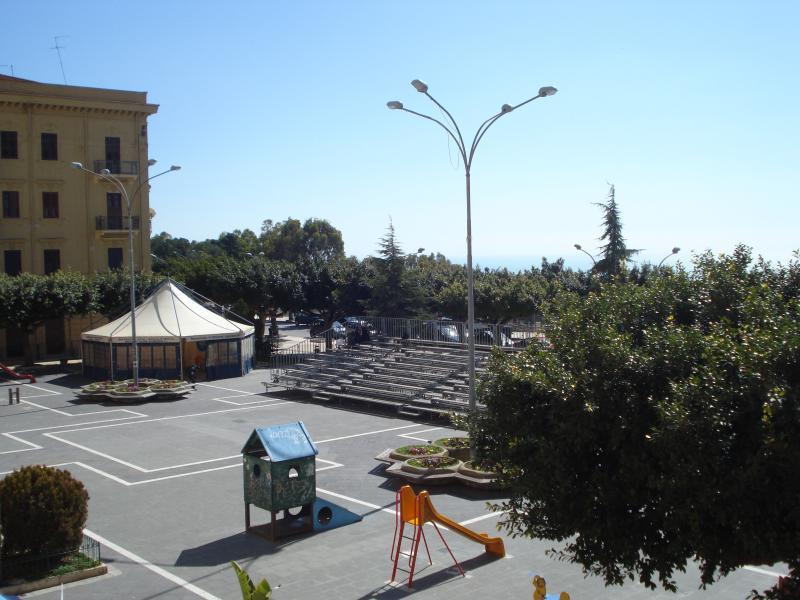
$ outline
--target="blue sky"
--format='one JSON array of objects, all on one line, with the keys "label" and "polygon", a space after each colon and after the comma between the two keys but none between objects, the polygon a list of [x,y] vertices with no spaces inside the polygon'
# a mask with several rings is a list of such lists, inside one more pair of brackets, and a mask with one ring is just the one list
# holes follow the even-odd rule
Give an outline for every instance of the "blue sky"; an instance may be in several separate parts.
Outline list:
[{"label": "blue sky", "polygon": [[504,103],[517,104],[548,84],[560,89],[556,96],[538,100],[498,121],[483,140],[472,167],[474,256],[483,266],[538,264],[542,255],[584,268],[590,259],[575,252],[573,244],[597,248],[601,214],[592,203],[605,200],[609,182],[615,184],[629,247],[646,249],[640,258],[657,262],[676,245],[685,261],[693,251],[727,252],[742,242],[772,261],[787,261],[800,245],[800,77],[800,2],[787,1],[616,1],[259,2],[22,2],[2,1],[5,29],[0,41],[0,66],[13,64],[15,76],[51,83],[63,82],[53,38],[58,35],[68,84],[145,91],[160,110],[150,121],[150,153],[161,165],[180,164],[184,169],[154,181],[150,200],[157,213],[152,230],[197,240],[248,227],[257,232],[263,219],[324,217],[343,232],[348,254],[373,254],[391,216],[404,249],[426,248],[460,260],[465,256],[464,173],[444,133],[429,122],[385,107],[386,100],[399,100],[412,109],[438,116],[437,108],[408,84],[415,77],[428,82],[431,94],[450,110],[470,140],[477,126]]}]

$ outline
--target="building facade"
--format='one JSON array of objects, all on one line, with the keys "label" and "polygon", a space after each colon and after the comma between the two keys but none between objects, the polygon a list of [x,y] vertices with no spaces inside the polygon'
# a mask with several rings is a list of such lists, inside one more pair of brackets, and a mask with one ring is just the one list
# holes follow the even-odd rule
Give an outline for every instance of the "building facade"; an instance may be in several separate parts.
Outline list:
[{"label": "building facade", "polygon": [[[134,240],[134,265],[136,270],[150,269],[150,212],[148,178],[147,118],[158,110],[157,105],[147,103],[147,93],[41,83],[0,75],[0,193],[2,200],[0,219],[0,266],[9,276],[23,272],[46,274],[62,269],[89,274],[129,266],[128,227],[131,218]],[[73,320],[54,319],[38,330],[33,341],[35,360],[60,359],[79,356],[81,330],[98,323],[87,317]],[[3,330],[0,334],[0,362],[15,362],[22,353],[21,331]],[[92,171],[107,169],[124,184],[131,201],[131,216],[121,194],[111,183],[71,167],[73,162],[79,162]]]}]

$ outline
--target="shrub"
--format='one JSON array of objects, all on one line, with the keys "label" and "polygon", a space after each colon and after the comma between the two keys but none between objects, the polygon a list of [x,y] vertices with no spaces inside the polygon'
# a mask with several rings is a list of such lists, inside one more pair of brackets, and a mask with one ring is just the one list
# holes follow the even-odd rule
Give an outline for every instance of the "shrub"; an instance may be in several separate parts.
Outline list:
[{"label": "shrub", "polygon": [[0,529],[3,535],[2,556],[7,557],[23,554],[38,555],[77,548],[82,540],[82,531],[87,518],[89,496],[83,484],[66,471],[43,466],[25,466],[10,474],[0,482]]}]

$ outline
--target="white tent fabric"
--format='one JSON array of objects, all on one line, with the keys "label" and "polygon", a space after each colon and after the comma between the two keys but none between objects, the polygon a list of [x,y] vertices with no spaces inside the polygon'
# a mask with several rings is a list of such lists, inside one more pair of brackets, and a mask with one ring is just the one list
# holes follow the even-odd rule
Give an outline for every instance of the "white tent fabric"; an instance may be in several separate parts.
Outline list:
[{"label": "white tent fabric", "polygon": [[[171,342],[178,338],[186,340],[204,340],[242,338],[254,334],[254,327],[230,320],[206,308],[185,293],[170,280],[166,280],[142,303],[135,310],[135,321],[137,342]],[[132,341],[130,312],[121,317],[96,329],[81,334],[82,339],[88,341],[123,343]]]}]

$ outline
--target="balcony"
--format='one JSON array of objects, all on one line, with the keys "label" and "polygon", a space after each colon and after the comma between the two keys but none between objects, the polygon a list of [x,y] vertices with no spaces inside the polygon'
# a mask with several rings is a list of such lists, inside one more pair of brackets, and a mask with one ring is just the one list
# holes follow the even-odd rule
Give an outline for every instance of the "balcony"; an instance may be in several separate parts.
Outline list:
[{"label": "balcony", "polygon": [[[131,217],[119,216],[101,216],[95,216],[95,230],[101,232],[127,232],[129,220]],[[139,216],[133,216],[131,223],[131,229],[135,230],[139,230],[140,221]]]},{"label": "balcony", "polygon": [[107,168],[111,174],[117,176],[137,176],[139,173],[139,161],[106,160],[94,160],[94,171],[98,173]]}]

